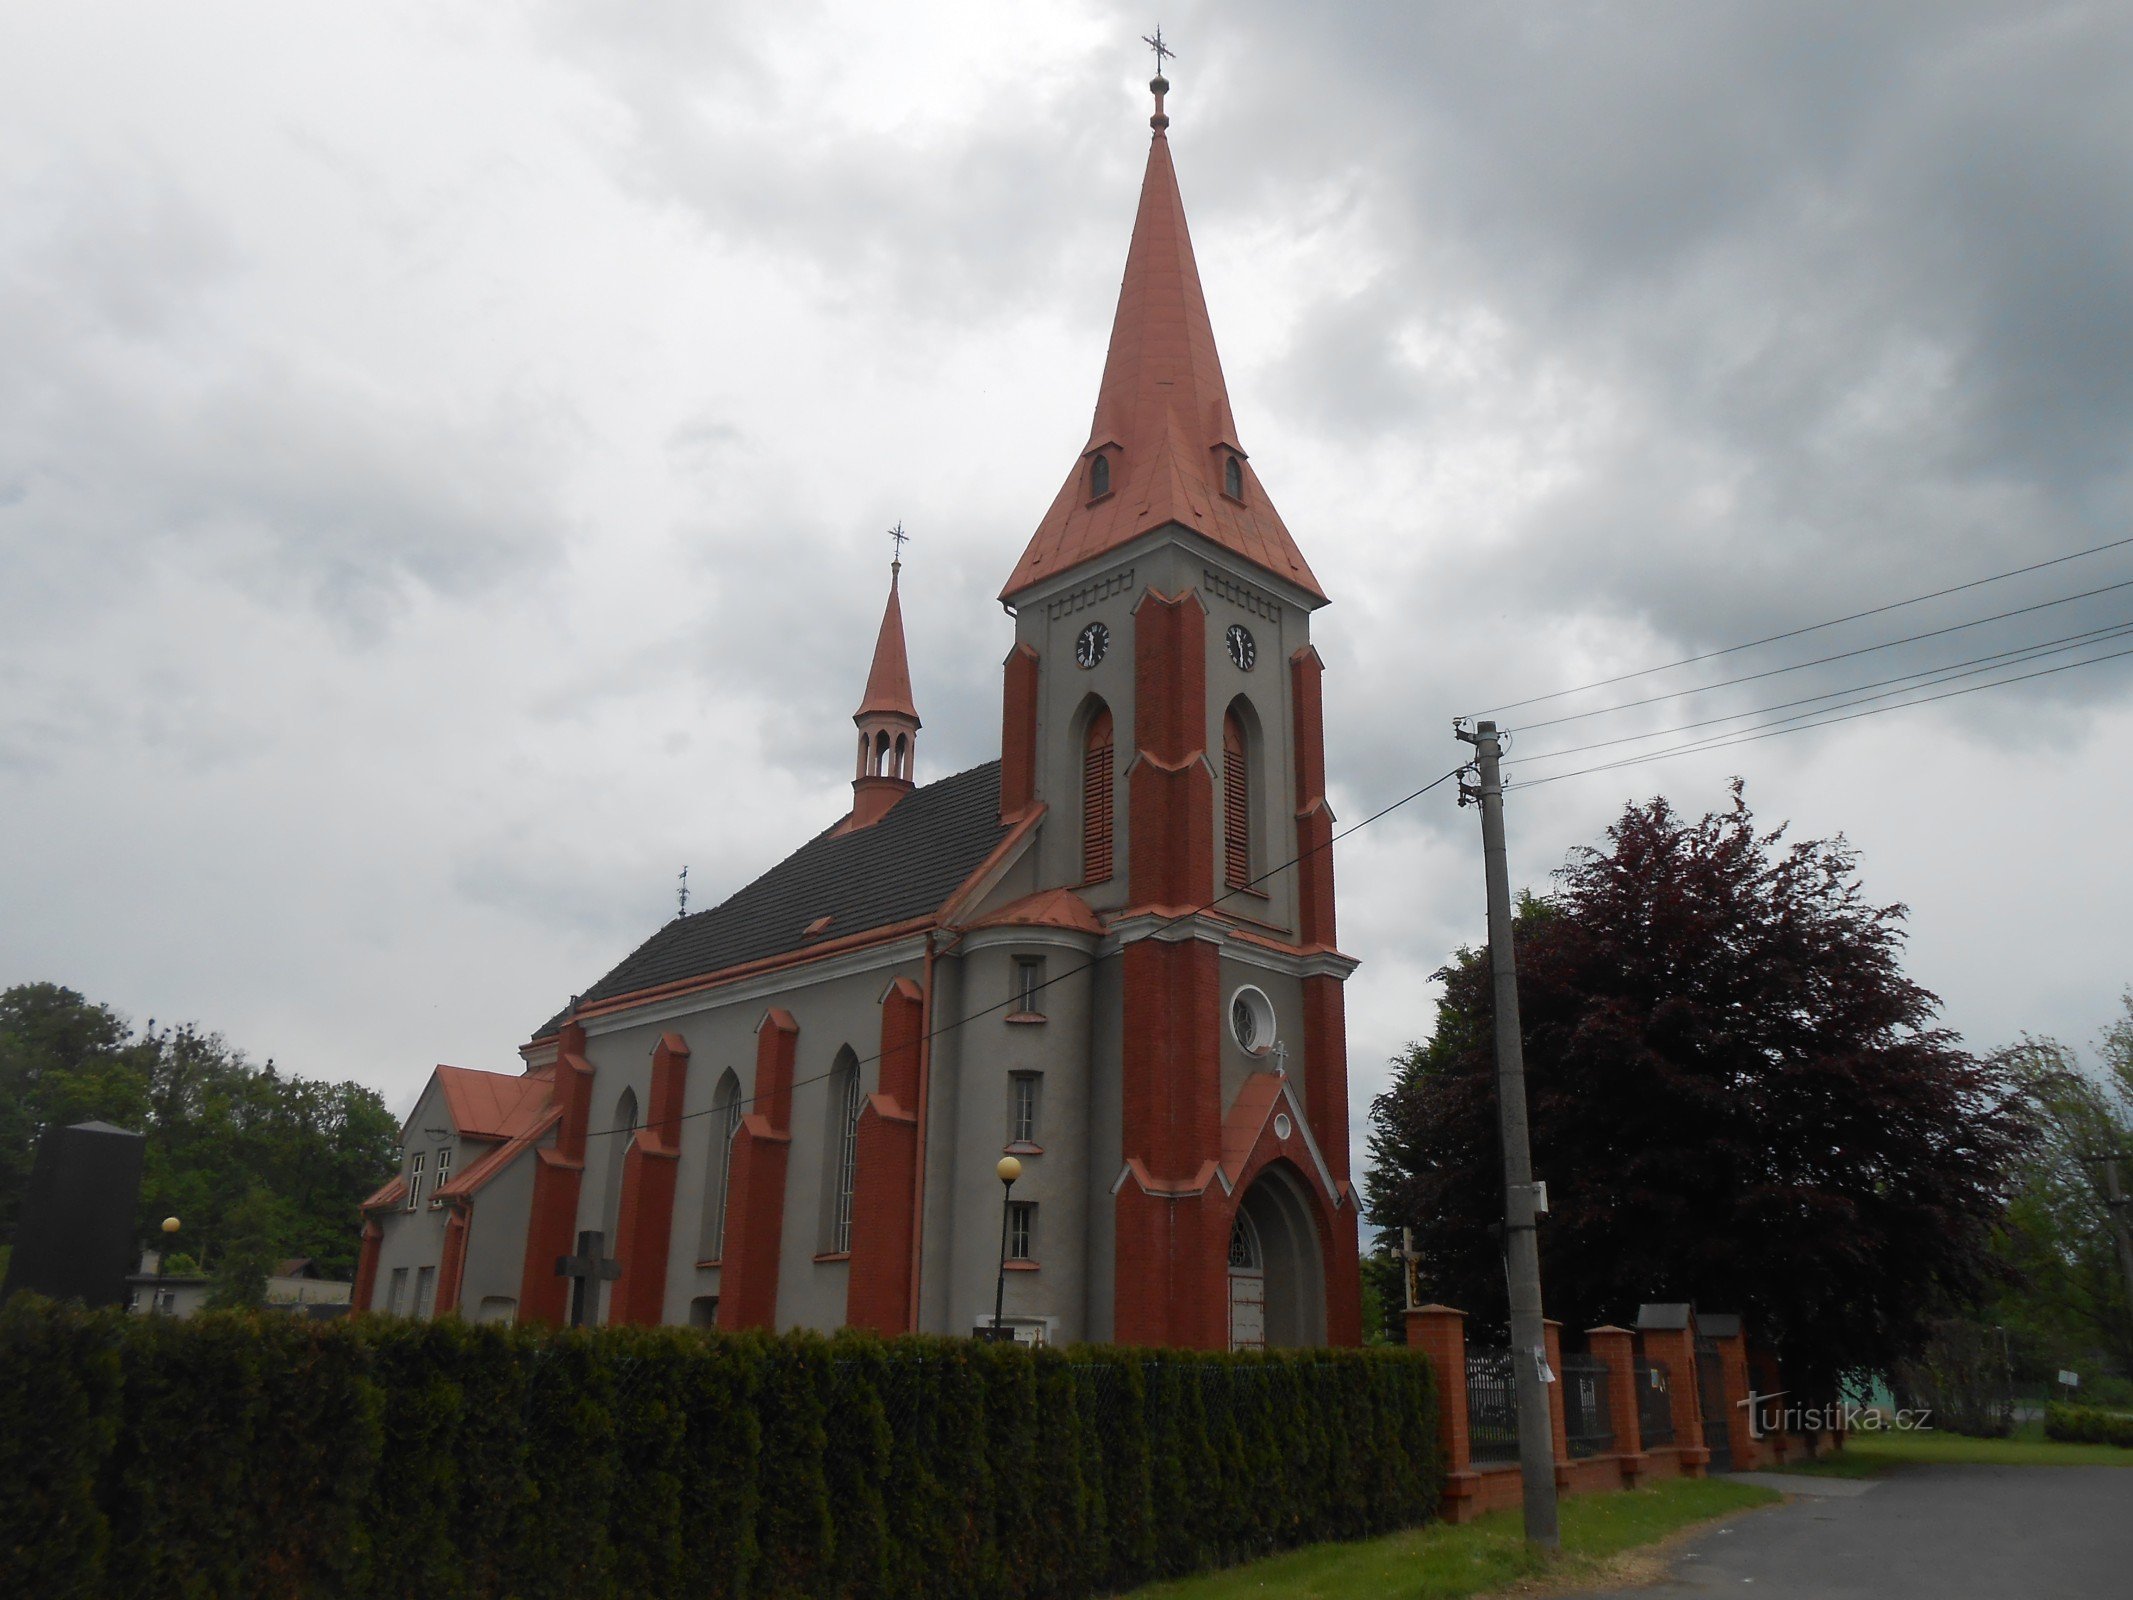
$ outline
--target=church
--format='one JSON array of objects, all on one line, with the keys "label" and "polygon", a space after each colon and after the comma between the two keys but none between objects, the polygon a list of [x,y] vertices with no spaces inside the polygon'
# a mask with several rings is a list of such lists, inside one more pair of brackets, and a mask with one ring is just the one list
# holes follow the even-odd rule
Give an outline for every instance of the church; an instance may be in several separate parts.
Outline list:
[{"label": "church", "polygon": [[999,592],[1014,633],[1004,661],[999,759],[925,782],[895,566],[857,710],[850,809],[791,855],[716,907],[673,919],[533,1034],[518,1074],[438,1067],[405,1126],[402,1171],[366,1201],[355,1306],[399,1315],[974,1334],[1000,1326],[1022,1339],[1235,1348],[1359,1343],[1358,1200],[1349,1175],[1344,983],[1356,963],[1338,950],[1322,731],[1322,667],[1309,630],[1326,597],[1263,487],[1233,419],[1173,166],[1159,75],[1147,163],[1090,434]]}]

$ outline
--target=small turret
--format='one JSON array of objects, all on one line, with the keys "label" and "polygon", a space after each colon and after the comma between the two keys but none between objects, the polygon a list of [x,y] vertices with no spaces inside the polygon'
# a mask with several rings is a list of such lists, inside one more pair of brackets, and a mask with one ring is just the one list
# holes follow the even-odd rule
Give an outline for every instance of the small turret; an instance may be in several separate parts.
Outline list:
[{"label": "small turret", "polygon": [[[841,831],[857,830],[875,823],[914,787],[916,735],[922,725],[913,702],[898,588],[901,555],[891,563],[891,585],[863,698],[853,719],[859,731],[853,809]],[[896,531],[900,552],[901,526]]]}]

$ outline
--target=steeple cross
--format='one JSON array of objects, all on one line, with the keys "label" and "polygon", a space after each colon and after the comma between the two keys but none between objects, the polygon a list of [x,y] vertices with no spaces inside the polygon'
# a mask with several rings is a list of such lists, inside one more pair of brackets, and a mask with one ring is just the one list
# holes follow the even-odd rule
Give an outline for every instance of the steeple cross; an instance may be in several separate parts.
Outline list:
[{"label": "steeple cross", "polygon": [[900,569],[901,548],[909,541],[910,536],[905,533],[900,521],[887,533],[894,543],[894,555],[892,559],[892,568]]},{"label": "steeple cross", "polygon": [[1163,63],[1168,58],[1174,58],[1175,52],[1171,50],[1163,40],[1159,23],[1154,34],[1150,36],[1143,36],[1143,42],[1151,47],[1156,57],[1156,72],[1159,77],[1163,75]]}]

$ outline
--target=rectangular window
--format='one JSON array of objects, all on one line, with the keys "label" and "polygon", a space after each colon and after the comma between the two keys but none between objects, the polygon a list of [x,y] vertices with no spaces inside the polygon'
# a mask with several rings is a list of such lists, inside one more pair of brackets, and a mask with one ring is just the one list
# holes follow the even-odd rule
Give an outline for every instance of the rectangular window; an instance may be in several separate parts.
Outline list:
[{"label": "rectangular window", "polygon": [[1008,1209],[1008,1260],[1029,1261],[1034,1259],[1033,1245],[1037,1206],[1035,1202],[1010,1202]]},{"label": "rectangular window", "polygon": [[441,1208],[444,1203],[442,1191],[448,1181],[452,1150],[447,1146],[439,1149],[436,1153],[436,1158],[430,1205],[432,1209]]},{"label": "rectangular window", "polygon": [[425,1266],[418,1269],[416,1283],[416,1300],[413,1314],[417,1320],[427,1320],[433,1314],[434,1306],[436,1267]]},{"label": "rectangular window", "polygon": [[424,1163],[425,1157],[423,1153],[417,1151],[411,1158],[408,1182],[407,1210],[412,1211],[419,1207],[423,1185]]},{"label": "rectangular window", "polygon": [[1014,962],[1013,987],[1011,999],[1015,1014],[1027,1016],[1041,1015],[1043,1008],[1044,976],[1045,963],[1041,957],[1017,957]]},{"label": "rectangular window", "polygon": [[408,1272],[405,1267],[393,1268],[390,1276],[385,1311],[391,1315],[400,1315],[404,1311]]},{"label": "rectangular window", "polygon": [[1011,1144],[1035,1144],[1037,1139],[1040,1074],[1019,1073],[1010,1076],[1010,1111],[1009,1140]]}]

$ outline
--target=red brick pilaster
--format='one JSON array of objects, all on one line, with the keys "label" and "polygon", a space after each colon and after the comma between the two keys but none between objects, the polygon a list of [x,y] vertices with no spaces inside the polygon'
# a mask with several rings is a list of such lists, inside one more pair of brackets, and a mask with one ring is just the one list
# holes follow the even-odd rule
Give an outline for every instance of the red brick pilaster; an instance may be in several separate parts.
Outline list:
[{"label": "red brick pilaster", "polygon": [[1587,1331],[1588,1350],[1607,1366],[1610,1425],[1625,1485],[1630,1487],[1645,1468],[1634,1368],[1634,1334],[1629,1330],[1608,1324]]},{"label": "red brick pilaster", "polygon": [[1306,647],[1294,653],[1290,659],[1295,751],[1297,873],[1299,940],[1303,945],[1332,947],[1336,940],[1335,896],[1331,845],[1332,817],[1326,803],[1324,787],[1322,664],[1314,649]]},{"label": "red brick pilaster", "polygon": [[581,1024],[566,1023],[559,1038],[554,1081],[554,1102],[560,1114],[553,1145],[537,1150],[518,1312],[521,1321],[561,1323],[568,1312],[568,1284],[555,1270],[557,1259],[573,1254],[587,1134],[593,1070],[585,1055],[586,1037]]},{"label": "red brick pilaster", "polygon": [[[1026,644],[1017,643],[1004,663],[1000,815],[1003,822],[1021,818],[1034,803],[1038,710],[1038,654]],[[1079,781],[1078,769],[1070,781]]]},{"label": "red brick pilaster", "polygon": [[1480,1514],[1475,1498],[1479,1475],[1472,1469],[1470,1424],[1465,1359],[1464,1313],[1447,1306],[1433,1304],[1405,1311],[1406,1344],[1421,1351],[1430,1359],[1438,1393],[1438,1431],[1446,1472],[1443,1506],[1445,1519],[1455,1524]]},{"label": "red brick pilaster", "polygon": [[451,1202],[447,1220],[432,1314],[439,1317],[459,1314],[470,1219],[464,1200]]},{"label": "red brick pilaster", "polygon": [[1710,1455],[1704,1441],[1699,1400],[1693,1331],[1685,1330],[1645,1330],[1639,1336],[1647,1360],[1665,1365],[1674,1437],[1673,1446],[1683,1476],[1703,1477]]},{"label": "red brick pilaster", "polygon": [[1211,893],[1214,881],[1214,797],[1212,773],[1205,750],[1207,718],[1204,605],[1195,591],[1171,598],[1149,589],[1135,607],[1134,755],[1128,772],[1129,896],[1134,905],[1194,905]]},{"label": "red brick pilaster", "polygon": [[774,1328],[776,1321],[784,1202],[791,1133],[791,1110],[798,1024],[787,1010],[773,1007],[765,1015],[757,1029],[758,1048],[752,1109],[744,1116],[732,1149],[725,1245],[721,1271],[719,1321],[726,1328]]},{"label": "red brick pilaster", "polygon": [[618,1206],[617,1239],[612,1246],[621,1271],[611,1298],[610,1322],[655,1325],[664,1320],[666,1283],[679,1159],[679,1143],[690,1048],[683,1036],[664,1032],[653,1053],[647,1122],[631,1138],[626,1154]]},{"label": "red brick pilaster", "polygon": [[1342,1200],[1326,1262],[1327,1322],[1329,1342],[1338,1345],[1361,1343],[1359,1243],[1356,1234],[1358,1202],[1350,1182],[1347,1072],[1344,989],[1341,980],[1326,973],[1305,977],[1302,982],[1303,1032],[1303,1095],[1306,1116]]},{"label": "red brick pilaster", "polygon": [[357,1312],[371,1310],[382,1238],[382,1226],[374,1219],[366,1217],[361,1233],[358,1267],[351,1300],[352,1308]]},{"label": "red brick pilaster", "polygon": [[1221,1019],[1217,946],[1203,941],[1145,938],[1127,945],[1122,953],[1124,1092],[1121,1141],[1130,1171],[1116,1198],[1115,1341],[1223,1349],[1227,1344],[1227,1244],[1232,1210],[1212,1177],[1221,1152],[1219,1031]]},{"label": "red brick pilaster", "polygon": [[878,1090],[863,1104],[857,1132],[852,1234],[847,1284],[846,1323],[892,1335],[913,1330],[911,1303],[914,1202],[917,1178],[917,1101],[924,1009],[923,993],[916,983],[900,976],[883,996]]},{"label": "red brick pilaster", "polygon": [[1752,1470],[1767,1463],[1767,1449],[1751,1434],[1749,1407],[1742,1403],[1751,1394],[1744,1336],[1737,1333],[1716,1338],[1724,1376],[1726,1425],[1731,1443],[1734,1471]]},{"label": "red brick pilaster", "polygon": [[1549,1404],[1553,1455],[1558,1486],[1566,1488],[1571,1478],[1570,1459],[1567,1442],[1567,1424],[1562,1377],[1563,1371],[1560,1321],[1543,1319],[1546,1360],[1556,1381],[1545,1386]]}]

